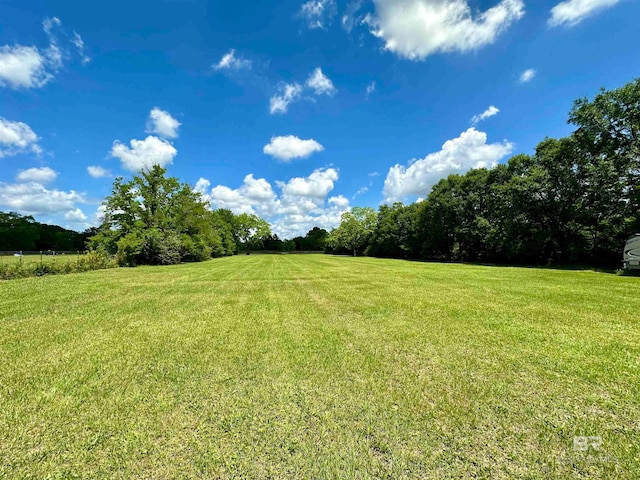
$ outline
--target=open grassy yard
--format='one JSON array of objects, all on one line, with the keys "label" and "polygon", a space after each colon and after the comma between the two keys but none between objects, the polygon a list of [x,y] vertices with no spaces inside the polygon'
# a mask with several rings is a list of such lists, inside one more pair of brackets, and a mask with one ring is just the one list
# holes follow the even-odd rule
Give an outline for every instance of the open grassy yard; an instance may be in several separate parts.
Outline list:
[{"label": "open grassy yard", "polygon": [[44,255],[31,254],[20,257],[21,256],[7,255],[0,255],[0,264],[5,263],[21,263],[19,262],[28,263],[41,262],[45,263],[60,262],[71,262],[76,261],[84,255],[80,254],[71,254],[49,255],[44,254]]},{"label": "open grassy yard", "polygon": [[251,255],[169,267],[142,267],[0,282],[0,478],[636,478],[640,475],[640,279],[589,272],[438,264],[315,255]]}]

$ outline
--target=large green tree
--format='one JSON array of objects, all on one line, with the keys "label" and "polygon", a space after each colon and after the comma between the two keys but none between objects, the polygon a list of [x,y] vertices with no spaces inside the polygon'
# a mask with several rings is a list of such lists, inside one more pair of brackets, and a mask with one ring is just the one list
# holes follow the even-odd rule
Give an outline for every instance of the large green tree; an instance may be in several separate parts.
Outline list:
[{"label": "large green tree", "polygon": [[377,215],[376,211],[369,207],[355,207],[350,211],[344,212],[341,217],[341,223],[338,228],[334,229],[329,236],[329,241],[334,249],[342,249],[346,250],[355,256],[364,252],[372,237],[376,225]]},{"label": "large green tree", "polygon": [[198,261],[217,256],[232,254],[237,248],[236,243],[246,238],[247,219],[239,219],[229,211],[210,211],[200,194],[175,178],[166,176],[166,170],[158,165],[142,171],[127,182],[121,177],[115,180],[111,194],[104,202],[104,220],[97,235],[91,239],[92,246],[116,254],[120,263],[125,265],[146,264],[170,264],[182,261]]}]

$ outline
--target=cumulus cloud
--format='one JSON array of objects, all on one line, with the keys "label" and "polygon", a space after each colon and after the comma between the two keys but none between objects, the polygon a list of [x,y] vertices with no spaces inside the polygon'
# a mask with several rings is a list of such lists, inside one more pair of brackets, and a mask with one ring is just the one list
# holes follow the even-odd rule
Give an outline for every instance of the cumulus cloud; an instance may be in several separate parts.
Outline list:
[{"label": "cumulus cloud", "polygon": [[41,154],[42,150],[38,143],[39,138],[27,124],[21,122],[11,121],[0,116],[0,158],[15,155],[20,153],[31,152],[37,154]]},{"label": "cumulus cloud", "polygon": [[16,89],[25,88],[38,88],[43,86],[55,77],[58,71],[62,68],[64,61],[69,59],[71,55],[69,46],[73,45],[80,54],[83,63],[87,63],[90,59],[84,52],[84,43],[79,35],[74,32],[74,36],[71,40],[61,26],[61,22],[57,17],[47,18],[43,21],[43,29],[49,40],[48,47],[41,49],[34,46],[25,46],[18,44],[0,46],[0,86]]},{"label": "cumulus cloud", "polygon": [[21,182],[35,182],[43,184],[49,183],[57,178],[58,173],[52,169],[48,167],[44,167],[40,168],[30,168],[19,172],[16,179]]},{"label": "cumulus cloud", "polygon": [[526,83],[532,80],[536,75],[537,71],[531,68],[526,70],[520,75],[520,82],[522,83]]},{"label": "cumulus cloud", "polygon": [[[224,208],[229,209],[237,213],[257,213],[260,215],[267,216],[274,213],[278,206],[277,197],[270,183],[262,178],[256,179],[252,174],[248,174],[244,179],[242,185],[236,189],[232,189],[226,186],[219,185],[211,189],[210,193],[202,196],[210,203],[213,208]],[[209,185],[209,181],[201,178],[196,185],[197,188],[204,188],[205,193]]]},{"label": "cumulus cloud", "polygon": [[349,200],[345,197],[343,195],[339,195],[337,196],[333,196],[328,199],[328,203],[335,206],[339,208],[347,208],[349,205]]},{"label": "cumulus cloud", "polygon": [[250,60],[241,58],[236,56],[236,49],[232,49],[222,57],[218,63],[212,65],[213,69],[218,71],[223,70],[246,70],[251,69],[252,63]]},{"label": "cumulus cloud", "polygon": [[207,190],[211,184],[209,180],[206,179],[201,177],[196,183],[193,188],[193,191],[197,192],[203,195],[207,195]]},{"label": "cumulus cloud", "polygon": [[5,86],[13,89],[41,87],[53,78],[53,74],[47,70],[47,61],[43,55],[41,55],[37,48],[18,45],[11,46],[5,45],[0,48],[0,86]]},{"label": "cumulus cloud", "polygon": [[474,14],[467,0],[374,0],[375,12],[374,17],[369,17],[368,22],[372,29],[371,33],[385,42],[385,49],[411,60],[422,60],[435,53],[464,52],[472,51],[494,43],[500,34],[524,15],[524,2],[520,0],[502,0],[495,6],[485,11]]},{"label": "cumulus cloud", "polygon": [[318,66],[309,77],[306,84],[309,88],[313,89],[316,95],[323,95],[321,94],[331,95],[335,94],[337,90],[330,79],[323,74],[322,70]]},{"label": "cumulus cloud", "polygon": [[111,177],[112,175],[110,171],[100,166],[88,166],[87,169],[88,174],[94,178],[102,178]]},{"label": "cumulus cloud", "polygon": [[280,92],[272,97],[270,101],[270,114],[286,113],[290,104],[300,98],[302,91],[302,86],[297,83],[290,84],[285,84],[280,88]]},{"label": "cumulus cloud", "polygon": [[166,111],[162,110],[155,106],[150,112],[146,127],[146,133],[156,134],[164,138],[172,139],[177,137],[178,133],[177,131],[181,124],[181,123],[174,118]]},{"label": "cumulus cloud", "polygon": [[480,114],[474,115],[471,120],[471,125],[475,125],[481,121],[496,115],[501,111],[496,107],[492,105],[485,110],[485,111]]},{"label": "cumulus cloud", "polygon": [[339,224],[341,213],[349,208],[349,201],[342,194],[327,198],[338,178],[337,170],[331,168],[316,170],[306,177],[298,177],[285,181],[275,182],[280,191],[279,196],[270,183],[263,178],[255,178],[252,173],[245,177],[241,186],[237,188],[232,188],[222,185],[217,185],[209,190],[210,181],[200,177],[193,190],[200,192],[204,199],[210,203],[211,208],[227,208],[237,213],[256,213],[271,222],[274,232],[283,238],[289,238],[299,235],[303,235],[314,226],[325,228],[333,228]]},{"label": "cumulus cloud", "polygon": [[298,14],[299,17],[303,18],[310,29],[325,29],[331,22],[337,13],[337,6],[335,0],[310,0],[303,4]]},{"label": "cumulus cloud", "polygon": [[164,167],[172,163],[177,151],[173,145],[167,141],[154,136],[149,136],[144,140],[138,140],[134,139],[130,141],[130,147],[117,141],[115,141],[111,150],[111,156],[120,159],[123,167],[133,172],[137,172],[144,169],[149,169],[156,165]]},{"label": "cumulus cloud", "polygon": [[587,18],[595,15],[605,9],[615,6],[620,0],[567,0],[559,3],[550,10],[551,15],[548,21],[549,26],[553,27],[562,26],[566,26],[570,27],[578,24]]},{"label": "cumulus cloud", "polygon": [[19,183],[11,184],[0,182],[0,207],[26,215],[53,214],[67,212],[76,208],[75,202],[85,203],[86,200],[83,195],[72,190],[67,192],[54,189],[50,190],[38,182]]},{"label": "cumulus cloud", "polygon": [[431,153],[422,159],[411,161],[407,167],[397,164],[390,168],[385,180],[383,192],[388,202],[401,200],[410,195],[427,196],[433,186],[441,179],[455,173],[461,174],[473,168],[492,168],[500,160],[513,151],[513,144],[506,141],[499,143],[487,144],[487,134],[470,127],[458,137],[445,142],[439,152]]},{"label": "cumulus cloud", "polygon": [[283,161],[288,162],[297,158],[305,158],[309,156],[313,153],[323,151],[324,147],[314,139],[310,139],[304,140],[292,135],[286,136],[276,136],[272,137],[270,143],[264,146],[263,151],[266,154]]},{"label": "cumulus cloud", "polygon": [[87,216],[84,214],[80,208],[75,208],[77,209],[70,210],[66,213],[64,215],[64,219],[70,222],[74,223],[83,222],[87,220]]},{"label": "cumulus cloud", "polygon": [[316,169],[307,177],[297,177],[290,179],[287,183],[276,182],[282,189],[284,195],[300,196],[305,197],[324,198],[334,187],[334,182],[339,179],[338,170],[331,168],[325,169]]}]

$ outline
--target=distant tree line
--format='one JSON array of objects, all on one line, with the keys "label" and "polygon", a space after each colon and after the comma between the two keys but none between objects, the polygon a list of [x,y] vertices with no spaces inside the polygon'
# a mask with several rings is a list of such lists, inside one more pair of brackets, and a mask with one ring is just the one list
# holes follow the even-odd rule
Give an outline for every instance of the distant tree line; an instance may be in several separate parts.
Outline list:
[{"label": "distant tree line", "polygon": [[91,229],[81,233],[66,229],[59,226],[40,223],[34,220],[32,216],[24,216],[14,212],[0,212],[0,251],[84,251],[87,239],[94,233]]},{"label": "distant tree line", "polygon": [[281,239],[275,234],[263,237],[260,243],[254,246],[253,250],[292,252],[296,251],[311,252],[321,252],[325,250],[326,244],[326,240],[329,234],[327,230],[315,226],[304,236],[299,236],[292,239]]},{"label": "distant tree line", "polygon": [[640,79],[615,90],[601,90],[592,101],[585,98],[575,101],[569,115],[569,122],[577,127],[569,137],[558,139],[547,138],[537,145],[534,155],[518,155],[491,169],[474,169],[463,175],[451,175],[436,184],[426,199],[411,205],[382,205],[377,212],[370,208],[355,208],[343,215],[341,225],[331,232],[327,241],[328,251],[385,257],[489,262],[540,265],[583,264],[614,267],[619,265],[624,242],[632,234],[640,231]]}]

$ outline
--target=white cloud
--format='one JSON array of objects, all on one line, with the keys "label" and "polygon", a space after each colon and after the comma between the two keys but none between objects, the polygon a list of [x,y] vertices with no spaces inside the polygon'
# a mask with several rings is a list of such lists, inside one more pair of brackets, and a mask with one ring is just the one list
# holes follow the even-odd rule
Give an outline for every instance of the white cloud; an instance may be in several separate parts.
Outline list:
[{"label": "white cloud", "polygon": [[526,70],[521,74],[520,78],[520,82],[522,83],[526,83],[532,80],[536,75],[537,71],[534,69],[532,69],[531,68]]},{"label": "white cloud", "polygon": [[470,127],[458,137],[444,143],[440,151],[428,154],[425,158],[411,161],[407,167],[397,164],[389,169],[384,185],[383,192],[388,202],[397,200],[401,200],[410,195],[427,196],[433,186],[441,179],[453,173],[458,173],[462,174],[473,168],[490,168],[496,165],[498,161],[513,151],[514,144],[504,141],[500,143],[487,144],[487,134]]},{"label": "white cloud", "polygon": [[385,49],[412,60],[422,60],[435,53],[461,52],[472,51],[494,43],[500,34],[524,15],[524,2],[520,0],[503,0],[495,6],[474,15],[471,8],[466,0],[374,0],[376,14],[368,19],[374,35],[384,40]]},{"label": "white cloud", "polygon": [[80,54],[82,63],[85,64],[89,63],[92,59],[87,55],[85,53],[85,45],[83,40],[77,32],[73,31],[73,36],[71,41],[75,46]]},{"label": "white cloud", "polygon": [[343,195],[339,195],[337,196],[333,196],[328,199],[328,203],[335,206],[339,208],[347,208],[349,205],[349,200],[345,197]]},{"label": "white cloud", "polygon": [[366,98],[368,98],[371,94],[375,92],[376,88],[376,83],[377,82],[373,81],[367,86],[366,91]]},{"label": "white cloud", "polygon": [[181,123],[174,118],[166,111],[164,111],[157,107],[154,107],[150,112],[146,127],[146,133],[150,133],[159,135],[164,138],[172,139],[177,137],[178,133],[177,131],[181,124]]},{"label": "white cloud", "polygon": [[42,150],[38,144],[39,138],[27,124],[20,122],[16,122],[0,117],[0,158],[30,151],[37,154],[41,154]]},{"label": "white cloud", "polygon": [[274,95],[270,100],[270,114],[286,113],[290,104],[302,98],[302,94],[306,91],[312,90],[312,93],[318,96],[325,94],[330,96],[336,93],[337,90],[330,79],[323,73],[319,66],[311,73],[303,86],[296,82],[292,83],[287,83],[280,85],[278,94]]},{"label": "white cloud", "polygon": [[475,125],[481,121],[496,115],[501,111],[496,107],[492,105],[485,110],[485,111],[480,114],[474,115],[471,120],[471,125]]},{"label": "white cloud", "polygon": [[303,140],[292,134],[287,136],[280,136],[272,137],[270,143],[264,146],[263,152],[281,160],[287,162],[297,158],[305,158],[309,156],[313,153],[323,151],[324,147],[314,139]]},{"label": "white cloud", "polygon": [[307,80],[306,84],[309,88],[313,89],[316,95],[320,95],[325,94],[330,96],[336,93],[337,90],[330,79],[323,74],[322,70],[318,66],[312,73]]},{"label": "white cloud", "polygon": [[[268,215],[274,212],[277,208],[278,203],[276,200],[277,196],[273,190],[271,185],[264,178],[255,179],[252,173],[244,177],[243,185],[237,189],[232,189],[226,186],[219,185],[211,189],[210,194],[202,196],[208,200],[213,208],[226,208],[238,213],[257,213],[260,215]],[[201,178],[198,182],[197,186],[206,190],[210,181]]]},{"label": "white cloud", "polygon": [[53,18],[45,18],[42,23],[43,25],[44,32],[51,37],[54,27],[60,27],[61,23],[60,19],[56,17],[51,17]]},{"label": "white cloud", "polygon": [[87,203],[83,195],[72,190],[67,192],[58,190],[49,190],[41,184],[36,182],[8,184],[0,182],[0,207],[2,207],[22,214],[33,215],[52,213],[60,213],[75,209],[75,202]]},{"label": "white cloud", "polygon": [[550,11],[551,15],[548,21],[549,26],[553,27],[562,26],[574,26],[583,21],[583,20],[617,4],[620,0],[567,0],[561,2],[553,7]]},{"label": "white cloud", "polygon": [[341,22],[343,29],[349,32],[352,30],[355,25],[361,21],[361,18],[356,18],[358,12],[362,6],[364,0],[352,0],[346,7],[342,17]]},{"label": "white cloud", "polygon": [[290,238],[297,235],[303,235],[314,226],[329,228],[337,226],[340,221],[340,214],[348,207],[349,201],[341,195],[326,198],[333,189],[338,177],[337,169],[317,169],[307,177],[293,178],[285,182],[275,182],[281,190],[280,196],[275,192],[271,184],[263,178],[256,179],[252,174],[247,175],[239,188],[233,189],[220,184],[208,191],[211,182],[201,177],[193,188],[202,194],[204,199],[210,202],[211,208],[227,208],[237,213],[255,213],[271,222],[274,232],[283,238]]},{"label": "white cloud", "polygon": [[212,67],[215,70],[236,70],[251,69],[252,63],[250,60],[236,57],[236,50],[232,48],[229,52],[224,55],[217,64],[213,64]]},{"label": "white cloud", "polygon": [[40,53],[36,47],[29,47],[18,45],[11,46],[5,45],[0,48],[0,86],[6,86],[14,89],[23,88],[35,88],[40,87],[47,83],[54,76],[47,69],[46,64],[46,60]]},{"label": "white cloud", "polygon": [[95,178],[102,178],[111,177],[112,175],[110,171],[100,166],[88,166],[87,171],[89,175]]},{"label": "white cloud", "polygon": [[304,18],[309,29],[323,29],[331,23],[337,12],[337,8],[335,0],[310,0],[303,4],[298,14],[300,17]]},{"label": "white cloud", "polygon": [[90,227],[93,226],[97,226],[103,223],[104,219],[104,215],[106,210],[106,206],[102,204],[98,206],[91,219],[88,226]]},{"label": "white cloud", "polygon": [[[47,18],[43,21],[43,28],[49,40],[48,48],[40,49],[34,46],[12,45],[5,45],[0,47],[0,86],[8,87],[13,89],[26,88],[38,88],[43,86],[53,78],[63,65],[64,61],[70,57],[67,45],[70,43],[76,46],[82,58],[82,63],[87,63],[90,59],[84,53],[84,42],[76,32],[69,43],[68,37],[62,29],[61,22],[57,17]],[[60,42],[58,37],[63,36],[66,42]]]},{"label": "white cloud", "polygon": [[204,196],[207,195],[207,190],[211,184],[209,180],[206,179],[201,177],[196,183],[193,188],[193,191],[200,193]]},{"label": "white cloud", "polygon": [[289,104],[299,99],[303,90],[301,85],[297,83],[286,84],[280,88],[280,93],[273,96],[270,101],[270,114],[286,113],[288,108]]},{"label": "white cloud", "polygon": [[35,182],[43,184],[51,182],[56,179],[58,173],[52,169],[48,167],[44,167],[40,168],[30,168],[19,172],[16,179],[21,182]]},{"label": "white cloud", "polygon": [[355,199],[357,196],[367,192],[370,189],[366,186],[362,186],[364,187],[359,188],[352,197],[352,199]]},{"label": "white cloud", "polygon": [[84,222],[87,218],[80,208],[75,208],[77,209],[70,210],[64,215],[64,219],[70,222]]},{"label": "white cloud", "polygon": [[137,172],[143,169],[151,169],[155,164],[164,167],[172,163],[177,151],[172,144],[167,141],[154,136],[149,136],[144,140],[138,140],[134,139],[130,141],[130,148],[118,141],[114,142],[111,152],[111,156],[120,159],[123,167],[133,172]]},{"label": "white cloud", "polygon": [[332,168],[325,169],[316,169],[312,174],[307,177],[297,177],[290,179],[287,183],[276,182],[282,189],[284,195],[300,196],[305,197],[324,198],[334,187],[334,182],[339,179],[338,171]]}]

